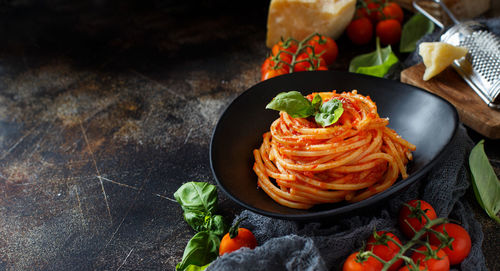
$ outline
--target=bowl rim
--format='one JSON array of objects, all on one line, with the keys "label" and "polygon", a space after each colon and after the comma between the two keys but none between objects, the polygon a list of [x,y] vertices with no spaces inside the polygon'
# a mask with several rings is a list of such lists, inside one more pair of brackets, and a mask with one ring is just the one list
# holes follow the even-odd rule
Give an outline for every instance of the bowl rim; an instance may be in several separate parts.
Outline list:
[{"label": "bowl rim", "polygon": [[300,74],[311,73],[334,73],[342,75],[356,76],[364,77],[370,80],[376,80],[388,81],[395,84],[401,84],[434,97],[448,105],[453,113],[454,126],[447,143],[443,145],[435,157],[416,172],[409,176],[403,180],[398,180],[397,184],[393,184],[389,188],[366,199],[361,201],[348,204],[337,208],[308,213],[294,214],[284,214],[262,210],[244,202],[230,192],[222,183],[217,174],[215,169],[213,155],[214,141],[219,127],[225,114],[237,100],[242,99],[255,88],[263,84],[268,84],[275,80],[283,80],[284,77],[293,77],[295,73],[286,74],[275,77],[256,83],[234,97],[225,107],[219,116],[216,124],[213,129],[210,142],[209,151],[210,168],[218,187],[232,200],[241,206],[256,213],[270,217],[287,220],[304,220],[319,219],[341,215],[353,211],[365,208],[369,206],[382,201],[413,183],[418,181],[434,167],[444,156],[457,135],[459,124],[459,119],[457,110],[450,102],[438,95],[419,87],[404,83],[399,81],[343,71],[330,70],[324,71],[310,71],[300,72]]}]

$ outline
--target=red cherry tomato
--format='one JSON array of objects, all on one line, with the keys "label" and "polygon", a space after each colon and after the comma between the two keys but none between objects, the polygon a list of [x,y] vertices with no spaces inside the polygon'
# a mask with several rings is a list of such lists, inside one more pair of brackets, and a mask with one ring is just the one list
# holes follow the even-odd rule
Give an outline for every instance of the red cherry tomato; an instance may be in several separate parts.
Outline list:
[{"label": "red cherry tomato", "polygon": [[291,40],[289,41],[285,41],[285,43],[282,42],[284,41],[280,41],[273,46],[271,50],[272,51],[272,55],[279,55],[277,54],[281,51],[286,51],[293,54],[296,53],[297,49],[297,44],[295,41]]},{"label": "red cherry tomato", "polygon": [[[294,66],[294,71],[305,71],[316,70],[318,67],[325,66],[327,65],[322,57],[318,57],[314,58],[310,55],[306,53],[302,53],[296,58],[296,62]],[[312,61],[312,66],[311,64]]]},{"label": "red cherry tomato", "polygon": [[[451,245],[452,249],[446,247],[442,250],[448,255],[451,266],[452,265],[458,264],[464,260],[468,255],[471,249],[471,240],[470,236],[466,230],[461,226],[457,224],[451,223],[447,223],[439,225],[432,228],[438,232],[444,233],[444,229],[448,235],[454,239]],[[430,243],[433,245],[439,246],[441,243],[435,234],[431,233],[430,235]]]},{"label": "red cherry tomato", "polygon": [[[315,55],[320,55],[325,61],[326,65],[330,65],[336,60],[338,53],[338,47],[336,43],[332,38],[325,36],[315,36],[308,41],[307,44],[313,46]],[[311,53],[311,47],[308,47],[308,52]]]},{"label": "red cherry tomato", "polygon": [[356,19],[350,22],[346,29],[347,36],[354,44],[361,45],[369,43],[372,39],[373,35],[373,25],[371,21],[366,17],[361,17],[363,18]]},{"label": "red cherry tomato", "polygon": [[431,249],[436,252],[437,259],[431,258],[426,257],[427,250],[427,246],[421,246],[415,250],[411,257],[413,261],[421,266],[425,267],[429,271],[448,271],[450,267],[448,256],[446,254],[442,249],[438,250],[436,246],[431,245]]},{"label": "red cherry tomato", "polygon": [[248,247],[252,249],[257,246],[257,242],[255,237],[251,231],[245,228],[238,228],[236,236],[231,238],[231,233],[227,233],[222,239],[220,243],[219,250],[219,255],[223,255],[223,254],[232,252],[239,249],[243,247]]},{"label": "red cherry tomato", "polygon": [[380,4],[376,2],[374,2],[368,1],[367,4],[368,16],[370,20],[371,20],[373,24],[377,23],[382,17],[383,16],[381,10]]},{"label": "red cherry tomato", "polygon": [[271,68],[264,72],[261,76],[261,81],[267,80],[267,79],[281,75],[289,73],[288,69],[282,67],[282,68],[275,69]]},{"label": "red cherry tomato", "polygon": [[350,254],[346,260],[343,265],[343,271],[379,271],[381,270],[383,266],[381,262],[372,257],[369,257],[364,261],[360,263],[356,261],[359,252],[355,252],[351,254]]},{"label": "red cherry tomato", "polygon": [[[371,251],[385,261],[389,261],[400,251],[400,247],[392,241],[388,240],[383,240],[385,239],[384,235],[388,236],[395,240],[398,244],[403,245],[402,244],[398,237],[393,234],[393,233],[385,231],[377,231],[377,235],[381,237],[378,242],[374,235],[370,236],[368,240],[366,249]],[[398,259],[395,263],[390,266],[389,271],[394,271],[398,269],[403,263],[403,259]]]},{"label": "red cherry tomato", "polygon": [[403,23],[404,15],[404,13],[401,7],[397,3],[393,2],[389,2],[383,7],[382,12],[382,19],[395,19],[401,24]]},{"label": "red cherry tomato", "polygon": [[379,21],[376,26],[376,35],[380,38],[380,42],[383,44],[388,45],[392,45],[397,43],[400,41],[402,30],[401,24],[395,19],[387,19],[385,20]]},{"label": "red cherry tomato", "polygon": [[404,205],[400,210],[398,219],[400,228],[407,238],[412,238],[415,234],[412,228],[417,231],[418,231],[424,226],[427,221],[423,215],[419,217],[412,217],[412,210],[418,211],[418,209],[422,211],[431,219],[436,219],[437,217],[436,213],[433,207],[428,203],[422,200],[412,200],[406,203],[411,207]]}]

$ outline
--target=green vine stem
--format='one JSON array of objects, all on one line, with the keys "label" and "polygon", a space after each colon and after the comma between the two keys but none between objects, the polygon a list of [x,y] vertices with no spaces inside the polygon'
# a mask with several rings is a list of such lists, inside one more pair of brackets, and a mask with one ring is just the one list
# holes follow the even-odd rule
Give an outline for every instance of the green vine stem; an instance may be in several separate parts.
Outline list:
[{"label": "green vine stem", "polygon": [[434,227],[449,222],[448,218],[441,218],[431,219],[423,212],[422,214],[426,220],[426,222],[422,228],[418,232],[410,226],[416,234],[411,239],[403,245],[400,244],[390,236],[385,236],[387,239],[397,245],[400,249],[398,253],[389,261],[385,261],[371,251],[362,249],[359,253],[360,259],[365,259],[371,256],[380,261],[383,265],[382,271],[387,271],[391,265],[395,263],[398,259],[403,259],[406,265],[409,265],[410,270],[418,270],[418,263],[416,263],[409,257],[404,255],[409,251],[416,245],[425,245],[430,253],[430,257],[436,259],[437,257],[436,253],[432,250],[429,243],[420,239],[422,237],[427,233],[432,233],[436,235],[441,242],[441,244],[436,251],[445,247],[451,247],[451,243],[454,239],[449,237],[447,233],[443,234],[432,229]]}]

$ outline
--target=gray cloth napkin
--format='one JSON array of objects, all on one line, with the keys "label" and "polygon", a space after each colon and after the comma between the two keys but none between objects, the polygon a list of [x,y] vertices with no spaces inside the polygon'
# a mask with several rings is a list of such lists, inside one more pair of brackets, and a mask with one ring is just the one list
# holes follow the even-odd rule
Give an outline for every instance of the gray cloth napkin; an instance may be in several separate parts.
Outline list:
[{"label": "gray cloth napkin", "polygon": [[476,271],[487,270],[484,257],[481,248],[483,237],[481,226],[475,219],[471,210],[467,203],[462,199],[470,184],[467,165],[468,155],[473,145],[464,127],[460,125],[456,135],[447,150],[447,155],[428,173],[424,179],[413,184],[401,193],[389,201],[372,215],[358,215],[354,214],[348,218],[337,219],[326,226],[319,222],[304,223],[267,217],[245,210],[236,218],[247,217],[240,225],[252,230],[260,246],[254,249],[243,248],[235,252],[221,256],[210,265],[206,270],[341,270],[342,263],[349,254],[359,249],[363,243],[372,233],[375,226],[377,230],[389,230],[398,236],[403,242],[407,240],[399,230],[397,222],[397,215],[403,203],[412,199],[423,199],[435,207],[438,217],[447,217],[461,222],[462,226],[470,233],[472,241],[472,248],[469,256],[460,265],[451,270],[472,270]]},{"label": "gray cloth napkin", "polygon": [[[453,266],[450,270],[475,271],[487,270],[484,257],[481,248],[483,237],[481,226],[474,217],[471,208],[463,198],[470,185],[467,164],[467,159],[473,144],[462,124],[448,149],[447,156],[443,159],[420,181],[415,183],[394,198],[388,201],[387,205],[374,211],[372,215],[354,215],[349,218],[337,219],[326,225],[318,222],[302,223],[265,217],[247,210],[243,211],[235,220],[241,217],[248,217],[240,225],[253,231],[257,239],[259,246],[254,249],[243,248],[235,252],[221,256],[210,265],[206,270],[341,270],[342,264],[349,254],[359,249],[372,232],[375,226],[377,230],[388,230],[395,233],[403,242],[407,240],[398,229],[397,220],[398,212],[404,202],[413,199],[423,199],[435,207],[438,217],[447,217],[459,221],[470,234],[472,241],[472,247],[469,256],[458,266]],[[386,78],[399,80],[399,75],[402,70],[421,61],[418,52],[413,52],[403,61],[393,67]],[[488,19],[477,19],[486,26],[494,33],[500,36],[500,18]],[[437,41],[443,30],[438,29],[434,32],[423,37],[418,43],[425,41]]]}]

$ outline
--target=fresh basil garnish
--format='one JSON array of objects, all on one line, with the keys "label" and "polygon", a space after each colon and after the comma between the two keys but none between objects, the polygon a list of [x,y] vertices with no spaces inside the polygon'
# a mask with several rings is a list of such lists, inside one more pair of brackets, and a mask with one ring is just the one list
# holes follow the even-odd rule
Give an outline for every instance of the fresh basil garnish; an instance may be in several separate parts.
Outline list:
[{"label": "fresh basil garnish", "polygon": [[390,68],[399,61],[395,54],[393,53],[390,45],[384,48],[381,48],[379,39],[377,36],[376,41],[376,50],[370,53],[360,55],[353,58],[350,63],[349,68],[349,72],[364,74],[378,77],[382,77],[387,74]]},{"label": "fresh basil garnish", "polygon": [[217,258],[218,254],[218,249],[220,244],[220,240],[218,236],[208,231],[201,231],[194,235],[188,243],[185,249],[183,254],[182,261],[176,265],[176,270],[185,270],[188,266],[192,265],[201,267],[206,265],[210,263]]},{"label": "fresh basil garnish", "polygon": [[493,169],[484,151],[484,140],[480,140],[477,144],[471,151],[469,158],[469,162],[472,178],[472,184],[475,195],[478,202],[488,215],[498,223],[500,223],[500,219],[497,215],[500,210],[500,182]]},{"label": "fresh basil garnish", "polygon": [[266,107],[266,109],[273,109],[279,111],[284,111],[288,113],[291,117],[296,118],[305,118],[310,116],[314,114],[314,108],[309,100],[306,99],[300,92],[296,91],[291,91],[289,92],[284,92],[277,95]]},{"label": "fresh basil garnish", "polygon": [[218,249],[220,242],[220,237],[227,232],[227,226],[222,216],[215,214],[218,200],[216,186],[203,182],[189,182],[182,185],[174,194],[175,199],[181,206],[185,221],[197,232],[188,243],[185,249],[181,263],[177,264],[176,271],[195,270],[204,270],[218,255]]},{"label": "fresh basil garnish", "polygon": [[416,43],[425,35],[433,32],[435,27],[433,22],[428,19],[423,15],[421,13],[417,13],[410,18],[403,26],[402,31],[399,50],[402,53],[406,53],[415,51],[416,47]]},{"label": "fresh basil garnish", "polygon": [[318,94],[313,98],[312,102],[307,99],[298,91],[291,91],[289,92],[283,92],[278,94],[266,107],[266,109],[271,109],[285,112],[294,118],[304,118],[314,116],[317,123],[323,127],[330,125],[338,121],[343,112],[342,102],[336,99],[332,99],[324,103],[321,96]]},{"label": "fresh basil garnish", "polygon": [[315,119],[317,123],[324,127],[332,124],[338,121],[338,120],[343,113],[344,110],[341,101],[336,99],[332,99],[327,102],[322,104],[319,108],[319,113],[315,115]]}]

